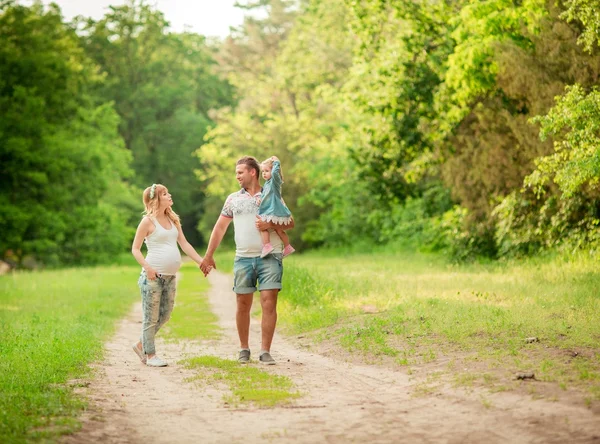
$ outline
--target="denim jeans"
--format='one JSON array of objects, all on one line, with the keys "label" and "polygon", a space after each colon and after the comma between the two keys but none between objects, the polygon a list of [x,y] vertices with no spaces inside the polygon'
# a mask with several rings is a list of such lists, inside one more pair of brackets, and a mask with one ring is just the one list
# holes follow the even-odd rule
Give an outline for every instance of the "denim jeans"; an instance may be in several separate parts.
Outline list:
[{"label": "denim jeans", "polygon": [[257,289],[257,283],[259,290],[270,290],[274,289],[281,290],[283,273],[282,257],[282,253],[273,253],[263,258],[258,257],[248,258],[236,256],[234,262],[234,284],[233,291],[237,294],[245,294],[254,293]]},{"label": "denim jeans", "polygon": [[159,330],[170,318],[174,306],[174,302],[176,294],[176,276],[158,276],[153,280],[148,279],[145,270],[141,273],[138,283],[141,292],[143,315],[141,343],[145,354],[155,354],[155,335]]}]

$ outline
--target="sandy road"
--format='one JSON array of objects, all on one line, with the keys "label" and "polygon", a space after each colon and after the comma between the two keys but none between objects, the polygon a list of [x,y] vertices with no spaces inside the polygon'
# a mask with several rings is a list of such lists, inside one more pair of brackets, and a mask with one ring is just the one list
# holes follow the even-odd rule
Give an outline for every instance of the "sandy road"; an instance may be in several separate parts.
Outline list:
[{"label": "sandy road", "polygon": [[[373,366],[355,365],[335,360],[306,351],[276,335],[273,345],[273,356],[279,363],[275,366],[261,366],[264,370],[289,377],[304,395],[290,406],[267,409],[229,407],[223,402],[224,388],[212,386],[196,386],[185,381],[190,372],[177,363],[182,358],[206,354],[235,359],[238,343],[234,320],[235,300],[231,290],[231,277],[213,271],[209,277],[211,284],[210,301],[223,329],[223,338],[209,343],[165,343],[159,339],[157,345],[160,355],[171,363],[169,367],[158,369],[148,368],[140,363],[129,346],[139,334],[141,314],[140,304],[121,322],[115,335],[107,344],[105,361],[97,364],[97,376],[85,390],[91,401],[91,409],[85,414],[83,428],[78,434],[63,439],[64,443],[252,443],[256,442],[333,443],[351,442],[392,443],[600,443],[600,417],[588,409],[509,393],[485,394],[490,406],[484,408],[480,393],[447,387],[426,396],[415,396],[415,384],[406,373]],[[260,325],[253,319],[251,329],[251,347],[254,353],[260,349]],[[253,355],[253,365],[260,366]]]}]

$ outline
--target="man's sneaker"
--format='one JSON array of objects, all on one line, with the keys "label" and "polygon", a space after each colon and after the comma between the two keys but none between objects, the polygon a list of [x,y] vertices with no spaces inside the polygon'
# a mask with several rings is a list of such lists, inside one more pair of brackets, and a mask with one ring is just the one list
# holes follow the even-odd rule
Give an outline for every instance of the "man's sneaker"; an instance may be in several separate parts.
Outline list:
[{"label": "man's sneaker", "polygon": [[272,243],[267,243],[269,244],[265,244],[262,249],[261,256],[259,257],[263,258],[273,252],[274,248],[271,244]]},{"label": "man's sneaker", "polygon": [[146,364],[147,366],[156,367],[166,367],[168,364],[157,356],[156,355],[151,358],[147,360]]},{"label": "man's sneaker", "polygon": [[282,257],[284,258],[295,252],[295,249],[290,245],[292,244],[288,244],[283,250],[283,255]]},{"label": "man's sneaker", "polygon": [[269,352],[265,352],[260,355],[259,360],[262,364],[267,365],[275,365],[276,363],[274,359],[271,356]]},{"label": "man's sneaker", "polygon": [[245,364],[249,363],[251,354],[250,350],[244,349],[239,351],[238,363]]}]

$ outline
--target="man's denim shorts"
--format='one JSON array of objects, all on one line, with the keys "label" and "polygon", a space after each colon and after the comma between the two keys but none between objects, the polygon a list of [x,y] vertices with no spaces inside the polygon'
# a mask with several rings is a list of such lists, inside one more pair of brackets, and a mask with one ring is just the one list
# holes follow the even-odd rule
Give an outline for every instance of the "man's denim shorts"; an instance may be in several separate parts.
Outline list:
[{"label": "man's denim shorts", "polygon": [[237,294],[247,294],[257,292],[257,283],[259,290],[267,290],[276,289],[281,290],[282,286],[283,267],[282,264],[282,254],[273,253],[263,258],[258,257],[250,258],[236,256],[234,263],[234,284],[233,291]]}]

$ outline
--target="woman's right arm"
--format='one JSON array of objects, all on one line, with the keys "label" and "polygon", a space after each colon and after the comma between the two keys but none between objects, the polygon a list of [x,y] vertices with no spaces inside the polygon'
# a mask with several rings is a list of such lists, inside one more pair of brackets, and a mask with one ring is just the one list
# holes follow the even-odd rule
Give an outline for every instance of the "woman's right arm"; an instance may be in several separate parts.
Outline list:
[{"label": "woman's right arm", "polygon": [[148,263],[145,259],[141,251],[141,247],[144,240],[150,233],[150,230],[152,223],[147,217],[144,217],[140,223],[137,228],[135,237],[133,242],[131,251],[133,256],[139,264],[143,267],[146,272],[148,279],[153,280],[156,278],[156,272]]}]

